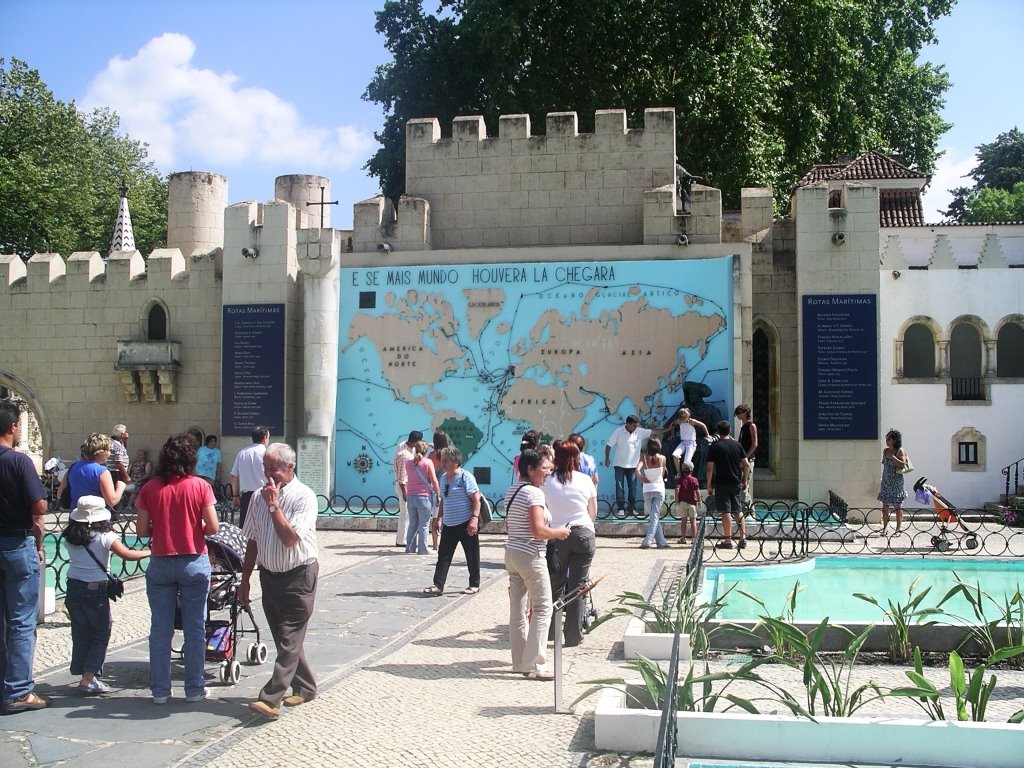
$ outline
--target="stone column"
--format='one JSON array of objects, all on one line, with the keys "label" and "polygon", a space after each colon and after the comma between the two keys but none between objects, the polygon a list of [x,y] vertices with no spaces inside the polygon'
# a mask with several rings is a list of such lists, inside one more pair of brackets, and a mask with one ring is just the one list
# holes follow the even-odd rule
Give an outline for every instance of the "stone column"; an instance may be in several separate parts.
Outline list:
[{"label": "stone column", "polygon": [[[333,439],[335,435],[338,368],[338,342],[341,234],[333,229],[299,229],[298,234],[297,255],[303,278],[303,336],[304,421],[300,449],[300,478],[317,493],[329,496],[333,493]],[[313,487],[318,481],[323,487]]]}]

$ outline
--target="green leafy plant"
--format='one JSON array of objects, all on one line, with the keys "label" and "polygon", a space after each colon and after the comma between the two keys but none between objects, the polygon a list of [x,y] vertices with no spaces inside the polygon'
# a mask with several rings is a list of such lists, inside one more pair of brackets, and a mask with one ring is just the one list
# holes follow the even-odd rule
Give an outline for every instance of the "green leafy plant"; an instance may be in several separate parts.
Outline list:
[{"label": "green leafy plant", "polygon": [[[991,658],[1004,649],[1024,646],[1024,599],[1018,587],[1013,595],[1004,595],[1000,601],[987,593],[977,584],[967,584],[953,571],[957,584],[950,589],[938,604],[940,608],[957,595],[962,596],[970,607],[974,620],[944,611],[943,614],[967,625],[969,631],[957,649],[962,649],[970,640],[974,640],[982,649],[988,665],[994,663]],[[1022,667],[1024,660],[1020,654],[1001,655],[1001,660],[1012,660],[1011,666]],[[990,619],[985,611],[994,609],[997,615]]]},{"label": "green leafy plant", "polygon": [[641,616],[650,632],[672,634],[677,632],[689,635],[691,651],[696,657],[706,654],[716,629],[708,629],[709,624],[722,610],[731,588],[712,601],[700,602],[695,587],[695,571],[684,579],[678,580],[649,598],[645,598],[641,593],[629,591],[618,594],[614,600],[619,605],[604,613],[589,626],[587,633],[591,632],[604,623],[620,616]]},{"label": "green leafy plant", "polygon": [[[985,679],[989,663],[997,663],[1024,653],[1024,647],[1006,647],[998,650],[990,656],[987,663],[980,665],[967,679],[962,658],[955,650],[951,652],[949,658],[950,689],[956,706],[957,720],[962,721],[984,722],[989,700],[998,685],[995,673]],[[905,673],[914,685],[889,690],[889,695],[913,698],[933,720],[945,720],[939,690],[923,676],[920,648],[914,648],[914,670]],[[1019,724],[1024,721],[1024,708],[1013,714],[1008,722]]]},{"label": "green leafy plant", "polygon": [[[696,674],[694,665],[688,665],[687,674],[678,682],[677,707],[678,711],[697,712],[727,711],[738,708],[750,714],[761,714],[757,705],[765,701],[784,706],[796,715],[811,717],[792,696],[779,686],[765,679],[756,672],[757,668],[771,661],[767,657],[748,661],[735,670],[712,672],[707,662],[704,662],[704,673]],[[591,686],[574,701],[573,705],[609,687],[624,690],[627,698],[641,707],[658,709],[662,707],[668,686],[667,673],[658,662],[642,656],[626,662],[626,667],[638,673],[643,683],[642,696],[633,692],[624,677],[587,681]],[[767,696],[746,698],[734,694],[727,689],[735,682],[753,683],[763,689]],[[725,707],[717,709],[724,701]]]},{"label": "green leafy plant", "polygon": [[806,694],[806,710],[812,718],[819,713],[827,716],[848,717],[867,704],[885,697],[885,691],[872,680],[854,687],[851,678],[860,650],[875,625],[870,625],[857,635],[842,625],[832,625],[830,629],[846,634],[848,641],[841,655],[826,655],[821,650],[821,645],[830,627],[827,616],[812,630],[806,633],[791,622],[775,617],[761,617],[760,620],[773,636],[781,639],[781,646],[788,649],[792,656],[772,656],[788,665],[801,670]]},{"label": "green leafy plant", "polygon": [[[762,629],[767,633],[773,656],[783,659],[794,659],[799,657],[799,649],[788,644],[790,633],[776,631],[779,626],[793,624],[796,608],[798,594],[806,588],[798,580],[788,593],[782,613],[774,618],[780,623],[769,621],[766,616],[759,617],[752,631],[738,625],[730,624],[728,628],[751,636],[757,636],[758,629]],[[755,603],[767,615],[768,609],[762,598],[739,589],[738,593]]]},{"label": "green leafy plant", "polygon": [[920,621],[926,617],[942,614],[941,608],[935,607],[921,608],[921,604],[931,589],[931,586],[918,593],[914,592],[919,579],[915,579],[907,589],[907,603],[895,602],[891,599],[887,600],[888,607],[883,607],[876,597],[862,593],[854,593],[854,597],[874,605],[882,611],[887,620],[886,629],[889,657],[893,662],[905,663],[910,662],[913,650],[910,640],[910,626],[915,625],[925,627],[935,625],[937,620]]}]

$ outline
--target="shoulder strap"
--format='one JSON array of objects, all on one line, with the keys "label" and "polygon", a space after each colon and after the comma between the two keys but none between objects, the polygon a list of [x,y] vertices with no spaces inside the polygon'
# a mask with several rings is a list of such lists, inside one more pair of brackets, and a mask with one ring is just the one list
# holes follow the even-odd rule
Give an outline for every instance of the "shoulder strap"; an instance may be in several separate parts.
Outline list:
[{"label": "shoulder strap", "polygon": [[93,560],[97,565],[106,575],[108,579],[114,578],[108,568],[104,566],[94,554],[91,550],[89,546],[93,539],[90,539],[90,542],[83,547],[87,553]]},{"label": "shoulder strap", "polygon": [[524,483],[520,487],[516,489],[509,501],[506,505],[505,510],[506,508],[506,516],[508,510],[511,506],[519,492],[529,483]]}]

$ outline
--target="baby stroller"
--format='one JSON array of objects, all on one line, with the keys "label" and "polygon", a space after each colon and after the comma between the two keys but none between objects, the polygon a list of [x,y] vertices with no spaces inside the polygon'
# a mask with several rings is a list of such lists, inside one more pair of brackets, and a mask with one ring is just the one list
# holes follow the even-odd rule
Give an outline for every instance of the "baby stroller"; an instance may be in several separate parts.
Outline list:
[{"label": "baby stroller", "polygon": [[[237,595],[246,545],[242,532],[239,528],[228,523],[221,523],[217,533],[206,537],[207,547],[211,564],[211,586],[207,601],[206,638],[206,661],[218,663],[218,679],[225,684],[236,684],[240,678],[240,664],[237,658],[239,638],[250,634],[255,638],[246,649],[247,660],[253,664],[262,664],[268,658],[268,648],[260,639],[260,630],[250,607],[240,605]],[[226,613],[226,618],[213,618],[218,614]],[[175,625],[180,630],[180,619]]]},{"label": "baby stroller", "polygon": [[931,544],[939,552],[947,552],[951,547],[949,523],[959,530],[964,532],[959,534],[959,546],[965,550],[975,550],[978,546],[977,534],[969,530],[956,514],[955,505],[942,495],[935,486],[928,484],[926,477],[920,477],[914,484],[915,497],[919,503],[926,504],[931,503],[936,511],[940,522],[939,533],[931,537]]}]

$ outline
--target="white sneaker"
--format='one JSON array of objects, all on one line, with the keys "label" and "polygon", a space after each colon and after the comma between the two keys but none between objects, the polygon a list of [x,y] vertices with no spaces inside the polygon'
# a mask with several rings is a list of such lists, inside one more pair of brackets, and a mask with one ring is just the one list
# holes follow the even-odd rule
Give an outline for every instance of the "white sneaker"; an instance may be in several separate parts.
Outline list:
[{"label": "white sneaker", "polygon": [[197,703],[209,698],[209,692],[207,688],[204,688],[201,693],[186,697],[185,700],[188,703]]}]

